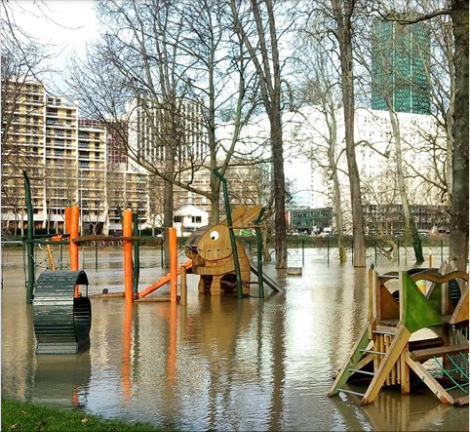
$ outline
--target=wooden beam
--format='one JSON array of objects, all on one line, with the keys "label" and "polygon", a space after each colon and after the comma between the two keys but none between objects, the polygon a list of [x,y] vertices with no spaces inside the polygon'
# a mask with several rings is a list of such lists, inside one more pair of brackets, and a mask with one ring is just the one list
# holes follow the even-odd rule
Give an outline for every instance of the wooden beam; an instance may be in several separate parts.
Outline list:
[{"label": "wooden beam", "polygon": [[396,363],[407,344],[412,333],[402,324],[400,324],[394,339],[378,369],[375,373],[375,375],[368,388],[361,402],[363,405],[371,403],[374,401],[388,376],[392,368]]},{"label": "wooden beam", "polygon": [[420,362],[414,362],[411,356],[408,352],[403,355],[405,355],[405,360],[408,365],[417,375],[423,382],[439,399],[443,403],[452,405],[454,404],[454,400],[449,394]]},{"label": "wooden beam", "polygon": [[461,352],[467,352],[468,354],[469,348],[469,343],[464,344],[445,346],[431,348],[419,350],[417,350],[410,352],[411,357],[414,361],[418,361],[422,362],[431,358],[436,357],[441,357],[447,354],[455,354]]},{"label": "wooden beam", "polygon": [[459,323],[463,321],[469,321],[469,291],[468,286],[465,292],[461,297],[455,309],[449,322],[451,324],[455,324]]}]

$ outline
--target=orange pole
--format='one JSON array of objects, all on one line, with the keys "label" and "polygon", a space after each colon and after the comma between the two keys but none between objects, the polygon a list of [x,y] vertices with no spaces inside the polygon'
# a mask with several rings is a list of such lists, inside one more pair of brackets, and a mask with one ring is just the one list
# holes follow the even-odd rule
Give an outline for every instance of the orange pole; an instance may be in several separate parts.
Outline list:
[{"label": "orange pole", "polygon": [[[130,240],[123,240],[124,258],[124,278],[125,298],[126,302],[133,303],[133,291],[132,287],[133,273],[133,260],[132,256],[133,242]],[[132,224],[133,224],[132,209],[127,209],[123,211],[123,237],[132,237],[132,233],[133,229]]]},{"label": "orange pole", "polygon": [[70,207],[66,207],[64,212],[65,222],[64,232],[66,233],[70,233],[71,223],[71,216],[72,208]]},{"label": "orange pole", "polygon": [[[70,208],[68,218],[69,216],[70,224],[69,223],[70,228],[66,230],[68,230],[70,235],[69,238],[69,253],[70,269],[75,271],[79,270],[79,246],[72,241],[79,236],[79,209],[76,205]],[[74,297],[79,297],[79,286],[75,285]],[[67,212],[66,215],[67,218]]]},{"label": "orange pole", "polygon": [[171,302],[177,302],[177,278],[178,274],[177,263],[178,259],[177,254],[177,241],[176,228],[170,226],[169,231],[169,249],[170,271],[170,298]]}]

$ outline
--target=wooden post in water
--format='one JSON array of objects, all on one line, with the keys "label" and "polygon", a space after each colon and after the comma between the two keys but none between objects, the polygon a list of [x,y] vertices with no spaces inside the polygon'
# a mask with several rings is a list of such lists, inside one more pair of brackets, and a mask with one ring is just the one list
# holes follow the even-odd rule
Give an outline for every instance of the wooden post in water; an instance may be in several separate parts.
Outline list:
[{"label": "wooden post in water", "polygon": [[181,297],[180,299],[180,303],[183,307],[187,305],[187,286],[186,269],[186,265],[185,267],[184,265],[180,267],[181,271],[180,288]]},{"label": "wooden post in water", "polygon": [[[133,280],[132,245],[132,240],[126,240],[123,240],[124,260],[124,277],[125,299],[126,303],[133,303]],[[133,229],[132,226],[133,222],[132,209],[127,209],[123,211],[123,237],[131,238]]]}]

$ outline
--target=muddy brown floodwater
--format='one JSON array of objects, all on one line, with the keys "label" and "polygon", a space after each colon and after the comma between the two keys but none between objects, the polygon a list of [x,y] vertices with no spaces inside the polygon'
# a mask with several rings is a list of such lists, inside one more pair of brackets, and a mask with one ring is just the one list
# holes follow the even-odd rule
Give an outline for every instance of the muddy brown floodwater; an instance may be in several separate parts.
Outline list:
[{"label": "muddy brown floodwater", "polygon": [[[355,395],[326,397],[333,378],[367,322],[367,269],[354,269],[350,263],[339,266],[331,256],[329,264],[325,259],[305,260],[302,276],[288,276],[267,265],[265,271],[285,288],[285,293],[275,294],[267,288],[265,300],[256,298],[257,290],[253,284],[251,298],[240,300],[229,297],[198,296],[197,275],[188,275],[188,303],[184,306],[161,302],[137,304],[127,310],[122,299],[92,299],[91,345],[88,351],[69,356],[37,355],[32,318],[32,306],[25,303],[24,255],[22,251],[4,248],[2,257],[1,344],[2,366],[2,394],[22,400],[66,406],[80,406],[88,412],[106,417],[148,422],[177,430],[206,431],[348,431],[371,430],[432,431],[469,430],[469,409],[442,405],[426,388],[407,397],[394,390],[382,391],[374,404],[363,407]],[[90,282],[90,293],[100,293],[104,287],[113,292],[122,291],[122,252],[118,249],[99,250],[99,270],[95,270],[95,251],[87,249],[80,259]],[[159,252],[150,248],[141,248],[141,289],[162,276]],[[37,251],[38,272],[44,270],[45,251]],[[377,263],[382,270],[397,269],[396,263]]]}]

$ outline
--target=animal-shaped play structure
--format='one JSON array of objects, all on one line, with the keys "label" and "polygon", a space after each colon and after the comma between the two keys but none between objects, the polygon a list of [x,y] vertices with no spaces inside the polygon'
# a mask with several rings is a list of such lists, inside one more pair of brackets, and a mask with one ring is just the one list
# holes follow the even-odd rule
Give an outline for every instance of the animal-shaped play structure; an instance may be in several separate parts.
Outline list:
[{"label": "animal-shaped play structure", "polygon": [[[199,293],[221,294],[221,290],[225,292],[233,292],[236,288],[236,278],[235,259],[231,243],[228,223],[225,219],[219,224],[201,228],[193,233],[186,243],[185,248],[186,256],[192,260],[193,264],[192,272],[201,276],[199,283]],[[234,209],[232,213],[232,229],[250,228],[261,212],[261,206],[256,206],[246,209],[243,205]],[[242,284],[243,295],[248,295],[250,291],[250,285],[251,263],[242,244],[236,240],[236,247]]]},{"label": "animal-shaped play structure", "polygon": [[[400,385],[402,394],[410,394],[410,379],[418,377],[444,404],[461,405],[468,404],[469,378],[469,308],[468,273],[456,271],[444,274],[432,269],[412,274],[406,271],[389,273],[381,275],[371,268],[369,278],[369,322],[363,333],[354,346],[347,360],[337,376],[329,392],[330,397],[342,392],[360,396],[362,404],[373,403],[382,387]],[[368,381],[365,394],[345,385],[354,380],[358,383]],[[390,285],[398,282],[398,292],[394,292]]]}]

